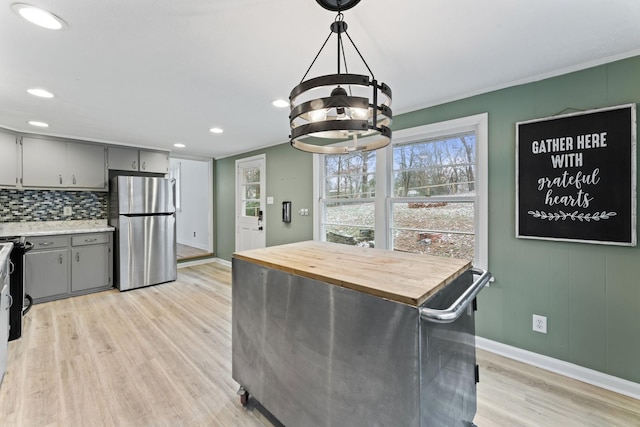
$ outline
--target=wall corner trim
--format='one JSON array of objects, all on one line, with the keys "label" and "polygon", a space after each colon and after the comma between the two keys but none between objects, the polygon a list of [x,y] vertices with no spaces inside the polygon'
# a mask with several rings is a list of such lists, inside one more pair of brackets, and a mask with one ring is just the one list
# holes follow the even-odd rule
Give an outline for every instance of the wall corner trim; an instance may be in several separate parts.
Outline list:
[{"label": "wall corner trim", "polygon": [[481,349],[515,360],[571,378],[636,399],[640,399],[640,384],[567,362],[518,348],[480,337],[476,337],[476,346]]}]

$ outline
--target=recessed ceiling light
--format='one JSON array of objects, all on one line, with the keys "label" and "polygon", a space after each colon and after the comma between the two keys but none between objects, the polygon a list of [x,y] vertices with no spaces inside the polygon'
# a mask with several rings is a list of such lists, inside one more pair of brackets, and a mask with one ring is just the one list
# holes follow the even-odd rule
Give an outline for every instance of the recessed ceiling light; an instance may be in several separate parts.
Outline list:
[{"label": "recessed ceiling light", "polygon": [[15,12],[28,21],[36,25],[49,29],[58,30],[68,26],[62,19],[47,11],[31,5],[22,3],[14,3],[11,7],[14,12]]},{"label": "recessed ceiling light", "polygon": [[29,124],[33,126],[40,127],[49,127],[49,124],[45,123],[46,122],[35,121],[31,120],[33,121],[28,121],[28,125]]},{"label": "recessed ceiling light", "polygon": [[34,96],[45,98],[53,98],[54,96],[52,93],[44,89],[38,88],[32,88],[27,90],[28,93]]},{"label": "recessed ceiling light", "polygon": [[213,128],[209,128],[210,132],[214,133],[219,134],[223,133],[223,130],[220,128],[215,127]]},{"label": "recessed ceiling light", "polygon": [[187,146],[184,144],[180,143],[176,143],[172,145],[175,147],[180,148],[184,148]]},{"label": "recessed ceiling light", "polygon": [[289,102],[283,99],[277,99],[272,102],[272,105],[279,108],[285,108],[290,106]]}]

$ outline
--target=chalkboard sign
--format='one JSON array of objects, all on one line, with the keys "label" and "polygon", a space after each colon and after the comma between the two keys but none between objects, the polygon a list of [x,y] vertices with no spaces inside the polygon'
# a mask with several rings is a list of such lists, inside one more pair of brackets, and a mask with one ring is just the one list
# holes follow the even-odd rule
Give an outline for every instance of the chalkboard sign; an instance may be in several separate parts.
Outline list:
[{"label": "chalkboard sign", "polygon": [[516,186],[516,234],[518,238],[544,239],[602,244],[636,246],[636,104],[620,106],[517,123]]}]

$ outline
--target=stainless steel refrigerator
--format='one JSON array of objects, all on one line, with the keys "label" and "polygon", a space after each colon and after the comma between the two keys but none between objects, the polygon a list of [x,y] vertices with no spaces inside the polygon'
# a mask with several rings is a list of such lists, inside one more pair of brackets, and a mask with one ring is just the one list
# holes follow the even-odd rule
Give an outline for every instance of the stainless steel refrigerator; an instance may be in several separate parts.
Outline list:
[{"label": "stainless steel refrigerator", "polygon": [[109,223],[116,228],[115,241],[117,252],[114,263],[116,282],[120,291],[177,280],[176,243],[175,181],[170,179],[134,176],[117,176],[112,179],[110,185],[110,216]]}]

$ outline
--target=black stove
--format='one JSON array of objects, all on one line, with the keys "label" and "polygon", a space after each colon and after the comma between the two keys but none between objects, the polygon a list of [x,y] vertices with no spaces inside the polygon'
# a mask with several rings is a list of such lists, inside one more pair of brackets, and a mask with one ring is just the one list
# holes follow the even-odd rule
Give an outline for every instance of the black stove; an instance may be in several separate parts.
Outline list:
[{"label": "black stove", "polygon": [[30,309],[32,301],[31,297],[25,292],[24,270],[25,260],[25,254],[33,248],[33,243],[26,241],[26,237],[14,236],[9,237],[0,237],[0,242],[9,242],[13,243],[13,248],[10,255],[10,259],[14,267],[10,277],[10,292],[13,302],[10,308],[10,322],[9,341],[14,340],[21,337],[22,331],[22,317]]}]

